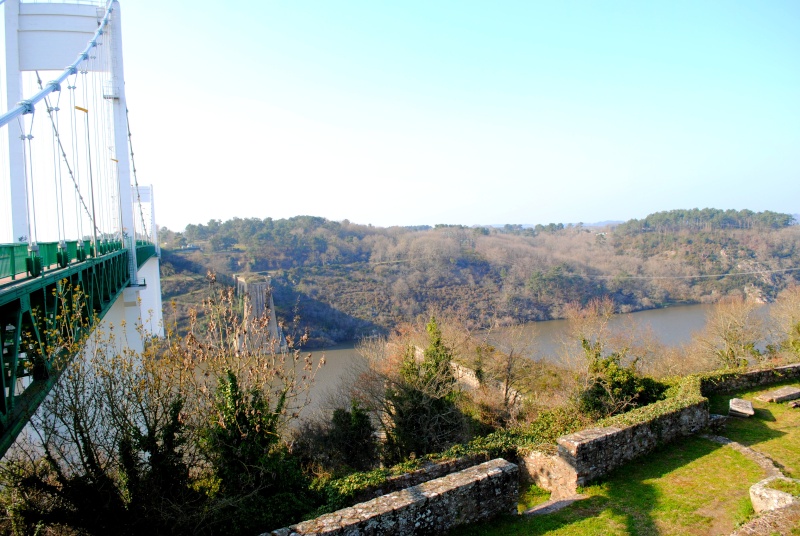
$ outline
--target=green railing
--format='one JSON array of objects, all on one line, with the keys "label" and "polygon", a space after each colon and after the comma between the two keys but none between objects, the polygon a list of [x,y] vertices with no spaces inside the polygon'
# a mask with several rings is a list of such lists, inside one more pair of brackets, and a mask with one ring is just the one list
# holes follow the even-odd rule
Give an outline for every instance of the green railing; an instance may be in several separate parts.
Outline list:
[{"label": "green railing", "polygon": [[145,243],[141,245],[137,245],[136,249],[136,253],[137,267],[141,267],[148,259],[156,255],[156,249],[155,245]]},{"label": "green railing", "polygon": [[[82,262],[89,258],[97,258],[124,249],[123,241],[104,240],[97,243],[97,251],[90,240],[78,240],[64,242],[41,242],[37,244],[38,250],[31,251],[26,244],[0,244],[0,285],[12,281],[17,281],[39,276],[57,269],[62,269],[76,262]],[[137,260],[139,257],[138,248],[147,245],[152,247],[155,253],[155,246],[141,241],[137,241]]]},{"label": "green railing", "polygon": [[28,257],[28,250],[26,245],[0,245],[0,279],[5,279],[7,278],[16,279],[19,274],[27,274],[26,261]]},{"label": "green railing", "polygon": [[[91,330],[95,321],[103,318],[121,292],[130,284],[130,253],[126,248],[91,257],[61,269],[44,272],[38,277],[28,276],[14,284],[0,287],[0,347],[2,354],[0,361],[0,457],[8,449],[27,421],[52,387],[66,364],[73,356],[67,355],[58,338],[69,332],[76,337]],[[42,248],[40,243],[41,258],[51,259],[53,248]],[[3,251],[15,252],[18,247],[3,246]],[[108,244],[110,248],[120,248],[120,244]],[[25,259],[30,259],[25,245]],[[70,251],[68,246],[57,251]],[[78,250],[78,244],[74,245],[73,253]],[[12,272],[4,266],[5,273]],[[66,318],[69,325],[62,325]]]}]

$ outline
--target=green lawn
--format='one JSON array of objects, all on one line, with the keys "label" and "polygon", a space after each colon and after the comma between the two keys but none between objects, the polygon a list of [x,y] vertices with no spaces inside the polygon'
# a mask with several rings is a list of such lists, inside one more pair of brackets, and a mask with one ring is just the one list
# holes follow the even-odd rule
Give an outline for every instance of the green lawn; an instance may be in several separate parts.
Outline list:
[{"label": "green lawn", "polygon": [[456,530],[450,534],[480,535],[695,535],[728,534],[752,513],[749,497],[749,486],[764,477],[763,472],[751,461],[738,452],[701,438],[692,437],[658,450],[617,470],[605,481],[581,490],[588,498],[552,514],[540,516],[509,516],[487,523]]},{"label": "green lawn", "polygon": [[800,409],[792,409],[785,403],[778,404],[762,402],[754,398],[758,395],[785,385],[800,387],[800,382],[796,380],[766,387],[722,395],[713,395],[709,398],[711,412],[727,415],[729,399],[736,397],[752,401],[755,411],[754,417],[749,419],[730,419],[722,435],[748,446],[770,457],[781,466],[787,477],[800,478]]},{"label": "green lawn", "polygon": [[[617,470],[607,480],[581,490],[588,497],[554,514],[539,516],[507,516],[488,523],[453,530],[452,535],[571,535],[726,535],[752,514],[748,487],[764,477],[762,470],[752,461],[738,452],[699,437],[691,437],[666,446]],[[800,382],[794,381],[761,388],[710,397],[711,412],[727,414],[729,399],[736,397],[752,401],[757,414],[751,419],[731,419],[721,434],[765,454],[781,465],[785,473],[796,478],[800,477],[800,409],[791,409],[785,404],[773,404],[755,400],[755,396],[783,385],[800,386]],[[547,499],[546,492],[533,488],[522,492],[520,501],[526,508]]]}]

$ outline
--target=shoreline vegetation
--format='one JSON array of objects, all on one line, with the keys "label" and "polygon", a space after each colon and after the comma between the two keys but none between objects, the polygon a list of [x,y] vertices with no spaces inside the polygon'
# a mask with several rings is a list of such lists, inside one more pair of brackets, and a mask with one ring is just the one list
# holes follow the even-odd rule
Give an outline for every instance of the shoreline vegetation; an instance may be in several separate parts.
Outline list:
[{"label": "shoreline vegetation", "polygon": [[487,227],[448,225],[382,228],[307,216],[284,219],[235,219],[188,226],[182,233],[162,228],[159,237],[163,249],[162,280],[165,301],[175,300],[178,325],[187,321],[190,295],[203,294],[205,275],[210,270],[218,274],[251,273],[269,276],[278,315],[290,320],[298,310],[303,324],[310,332],[309,349],[377,334],[386,336],[394,327],[433,310],[459,314],[475,328],[568,318],[567,304],[605,297],[613,299],[616,312],[631,312],[684,304],[714,303],[729,296],[744,296],[755,302],[771,302],[781,290],[800,281],[800,229],[790,214],[710,209],[668,211],[604,228],[586,227],[581,224]]}]

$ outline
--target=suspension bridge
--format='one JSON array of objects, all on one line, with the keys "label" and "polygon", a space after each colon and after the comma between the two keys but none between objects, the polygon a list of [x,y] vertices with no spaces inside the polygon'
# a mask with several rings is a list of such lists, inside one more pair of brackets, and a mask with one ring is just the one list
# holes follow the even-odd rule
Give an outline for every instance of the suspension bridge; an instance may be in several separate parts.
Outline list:
[{"label": "suspension bridge", "polygon": [[121,13],[119,1],[84,0],[37,2],[26,0],[1,0],[4,51],[0,58],[0,265],[0,388],[0,455],[5,453],[58,379],[68,352],[60,339],[85,334],[105,323],[123,331],[129,347],[141,344],[140,326],[150,335],[163,334],[157,234],[152,187],[138,185],[124,83]]}]

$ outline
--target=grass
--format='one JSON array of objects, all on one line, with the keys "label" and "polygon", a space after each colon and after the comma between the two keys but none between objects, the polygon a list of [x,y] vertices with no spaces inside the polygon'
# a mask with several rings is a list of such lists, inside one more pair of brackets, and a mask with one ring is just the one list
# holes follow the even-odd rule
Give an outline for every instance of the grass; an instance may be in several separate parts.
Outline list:
[{"label": "grass", "polygon": [[[698,437],[691,437],[664,447],[619,469],[603,482],[581,489],[586,498],[558,512],[541,516],[507,516],[488,523],[459,528],[450,534],[512,536],[519,535],[578,536],[601,535],[706,535],[727,534],[754,514],[749,498],[749,486],[764,477],[762,470],[753,462],[736,451]],[[784,385],[800,386],[797,380],[765,387],[709,397],[711,412],[727,415],[729,400],[734,397],[749,400],[754,404],[755,416],[749,419],[730,419],[723,435],[765,454],[781,465],[784,473],[795,478],[800,477],[800,410],[790,408],[785,404],[766,403],[755,399],[758,395]],[[523,510],[547,500],[547,492],[533,487],[521,493],[519,509]],[[791,484],[790,493],[798,493],[797,485]],[[792,534],[800,534],[799,526]]]},{"label": "grass", "polygon": [[[752,514],[748,490],[750,485],[763,478],[764,474],[754,463],[736,451],[698,437],[693,437],[660,449],[619,469],[604,482],[584,488],[582,492],[587,498],[553,514],[538,516],[509,516],[484,524],[473,525],[455,530],[450,534],[507,536],[516,535],[694,535],[727,534]],[[537,491],[532,496],[541,496]]]},{"label": "grass", "polygon": [[768,456],[780,465],[785,475],[794,478],[800,478],[800,409],[789,408],[786,403],[769,403],[756,400],[756,396],[786,385],[800,387],[800,382],[796,380],[764,387],[721,395],[713,395],[709,397],[710,409],[713,413],[727,414],[729,400],[735,397],[752,401],[756,415],[748,419],[730,419],[723,434],[733,440],[748,446]]},{"label": "grass", "polygon": [[770,488],[787,493],[796,497],[800,497],[800,482],[794,481],[779,480],[775,480],[768,483],[766,487]]},{"label": "grass", "polygon": [[526,489],[521,490],[518,503],[518,512],[521,513],[539,504],[541,504],[549,500],[550,492],[533,485],[531,485]]}]

